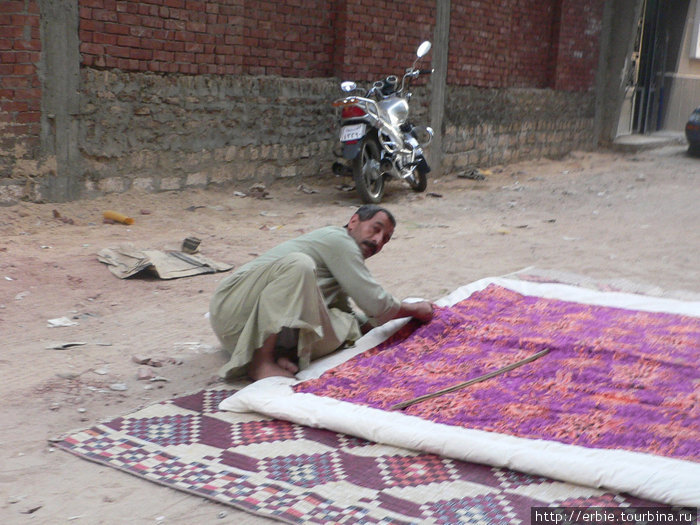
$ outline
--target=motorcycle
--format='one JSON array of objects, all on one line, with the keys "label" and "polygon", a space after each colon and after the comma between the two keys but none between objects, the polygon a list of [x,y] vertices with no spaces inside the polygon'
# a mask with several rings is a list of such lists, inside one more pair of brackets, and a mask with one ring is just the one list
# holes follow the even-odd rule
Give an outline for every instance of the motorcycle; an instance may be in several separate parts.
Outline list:
[{"label": "motorcycle", "polygon": [[386,181],[393,178],[405,180],[414,191],[423,192],[427,187],[427,175],[430,171],[422,150],[429,145],[434,134],[430,127],[415,126],[409,120],[410,81],[422,74],[431,74],[433,70],[416,70],[417,62],[431,50],[431,42],[425,41],[417,49],[417,57],[411,67],[407,69],[400,83],[397,76],[391,75],[373,84],[362,97],[355,81],[345,81],[341,83],[341,90],[349,95],[332,102],[333,107],[340,109],[340,121],[339,144],[335,152],[344,161],[335,161],[332,171],[338,175],[352,175],[357,191],[364,203],[379,203],[383,197]]}]

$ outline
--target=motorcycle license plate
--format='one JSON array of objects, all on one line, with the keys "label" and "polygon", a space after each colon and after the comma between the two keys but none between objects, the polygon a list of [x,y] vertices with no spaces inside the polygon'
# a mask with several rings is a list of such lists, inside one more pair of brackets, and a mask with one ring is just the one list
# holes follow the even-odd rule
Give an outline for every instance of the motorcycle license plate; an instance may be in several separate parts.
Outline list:
[{"label": "motorcycle license plate", "polygon": [[362,123],[353,125],[343,126],[340,131],[340,141],[342,142],[355,141],[361,139],[365,135],[366,125]]}]

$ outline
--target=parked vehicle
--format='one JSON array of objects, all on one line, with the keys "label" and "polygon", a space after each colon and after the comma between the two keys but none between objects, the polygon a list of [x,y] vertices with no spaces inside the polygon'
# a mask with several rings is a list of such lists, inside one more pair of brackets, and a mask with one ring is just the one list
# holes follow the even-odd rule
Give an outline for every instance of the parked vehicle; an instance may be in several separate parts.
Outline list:
[{"label": "parked vehicle", "polygon": [[416,69],[417,62],[430,51],[431,43],[425,40],[418,48],[416,61],[407,69],[400,82],[397,76],[391,75],[382,80],[373,83],[372,87],[362,95],[355,82],[347,81],[341,83],[341,89],[349,95],[333,102],[333,106],[341,109],[340,120],[339,145],[335,153],[344,160],[334,163],[333,170],[338,175],[352,175],[358,193],[364,203],[379,203],[383,197],[386,180],[393,178],[406,180],[413,190],[421,192],[427,188],[427,175],[430,169],[424,157],[423,150],[432,140],[433,132],[432,128],[414,125],[409,121],[410,81],[422,74],[429,74],[433,71]]},{"label": "parked vehicle", "polygon": [[691,155],[700,156],[700,107],[697,107],[691,114],[685,128],[685,133],[689,146],[688,151]]}]

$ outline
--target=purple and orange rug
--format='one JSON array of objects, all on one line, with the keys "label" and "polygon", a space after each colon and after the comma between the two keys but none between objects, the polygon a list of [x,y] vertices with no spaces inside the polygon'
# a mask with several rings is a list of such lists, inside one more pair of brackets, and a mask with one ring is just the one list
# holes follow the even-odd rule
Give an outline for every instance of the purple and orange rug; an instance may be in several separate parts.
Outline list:
[{"label": "purple and orange rug", "polygon": [[466,382],[547,349],[549,353],[506,374],[408,406],[403,413],[434,422],[533,439],[544,439],[591,448],[613,448],[700,462],[700,408],[697,397],[699,383],[700,317],[623,309],[526,295],[492,284],[452,306],[439,308],[433,321],[426,325],[409,324],[383,343],[326,372],[321,377],[294,385],[294,391],[330,397],[387,411],[396,404]]}]

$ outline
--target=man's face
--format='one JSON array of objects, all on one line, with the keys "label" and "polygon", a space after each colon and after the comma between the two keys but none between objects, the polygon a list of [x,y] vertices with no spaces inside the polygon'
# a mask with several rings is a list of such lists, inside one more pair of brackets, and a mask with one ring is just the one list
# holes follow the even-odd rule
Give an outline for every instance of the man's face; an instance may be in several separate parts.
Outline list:
[{"label": "man's face", "polygon": [[394,227],[388,217],[386,213],[380,211],[369,219],[362,222],[357,214],[353,215],[348,223],[347,229],[349,233],[357,243],[366,259],[379,252],[382,248],[390,239],[394,231]]}]

